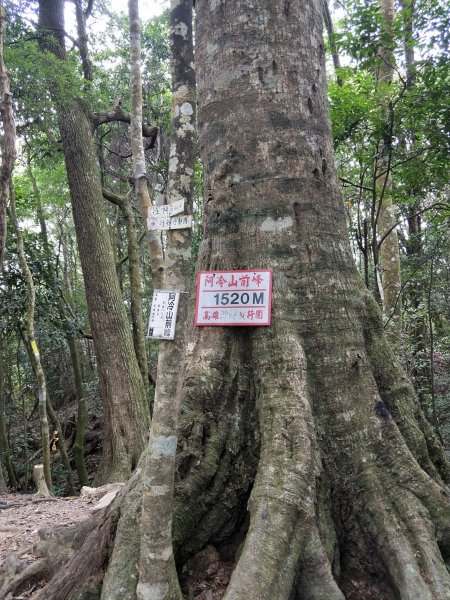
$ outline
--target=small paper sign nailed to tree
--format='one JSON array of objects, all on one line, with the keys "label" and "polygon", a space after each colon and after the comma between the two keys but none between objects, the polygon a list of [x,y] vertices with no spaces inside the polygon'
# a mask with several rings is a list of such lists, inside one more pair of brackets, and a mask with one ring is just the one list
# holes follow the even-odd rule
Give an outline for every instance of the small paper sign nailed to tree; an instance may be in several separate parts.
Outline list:
[{"label": "small paper sign nailed to tree", "polygon": [[195,320],[195,325],[200,326],[265,326],[270,325],[271,319],[272,276],[272,270],[240,270],[233,271],[200,272],[198,275]]},{"label": "small paper sign nailed to tree", "polygon": [[147,220],[148,229],[153,231],[164,230],[169,230],[189,228],[192,227],[192,215],[180,215],[182,216],[170,217],[158,217],[154,218],[150,217]]},{"label": "small paper sign nailed to tree", "polygon": [[184,199],[175,202],[170,204],[162,205],[153,205],[150,210],[148,214],[148,218],[169,217],[180,214],[184,211]]},{"label": "small paper sign nailed to tree", "polygon": [[173,340],[175,336],[175,332],[176,318],[178,307],[180,292],[176,290],[154,290],[148,330],[148,338]]}]

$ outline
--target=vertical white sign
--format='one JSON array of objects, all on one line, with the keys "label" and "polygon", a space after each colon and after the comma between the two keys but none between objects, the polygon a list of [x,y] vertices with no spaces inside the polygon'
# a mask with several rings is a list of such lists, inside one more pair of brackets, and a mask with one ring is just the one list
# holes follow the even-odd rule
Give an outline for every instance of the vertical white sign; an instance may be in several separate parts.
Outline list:
[{"label": "vertical white sign", "polygon": [[148,337],[154,339],[173,340],[175,336],[175,328],[180,292],[176,290],[154,290],[148,329]]}]

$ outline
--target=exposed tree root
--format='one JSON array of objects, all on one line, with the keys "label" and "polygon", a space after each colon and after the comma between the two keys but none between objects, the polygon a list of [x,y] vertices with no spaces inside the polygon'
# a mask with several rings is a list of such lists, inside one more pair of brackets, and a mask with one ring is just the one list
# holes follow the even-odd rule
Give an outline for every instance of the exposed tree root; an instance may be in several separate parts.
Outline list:
[{"label": "exposed tree root", "polygon": [[378,388],[381,399],[394,418],[408,446],[423,469],[438,482],[450,483],[450,465],[446,458],[442,445],[433,429],[424,416],[411,383],[400,365],[384,335],[382,321],[375,300],[366,290],[365,295],[365,315],[363,319],[363,327],[367,353]]},{"label": "exposed tree root", "polygon": [[[276,323],[270,331],[258,331],[253,334],[253,356],[255,372],[259,374],[259,397],[257,401],[261,436],[261,453],[255,482],[249,502],[250,525],[242,552],[225,595],[226,600],[270,598],[275,600],[287,598],[291,590],[303,536],[303,522],[305,517],[314,516],[315,486],[315,474],[318,463],[311,409],[307,391],[306,358],[297,339],[286,327]],[[283,362],[273,363],[272,356],[284,356]]]},{"label": "exposed tree root", "polygon": [[0,570],[0,574],[3,578],[2,584],[0,588],[0,598],[7,600],[12,599],[21,589],[25,589],[30,587],[33,581],[37,581],[48,575],[48,567],[47,562],[43,559],[37,561],[21,569],[20,562],[12,556],[5,560]]},{"label": "exposed tree root", "polygon": [[142,490],[141,478],[142,474],[141,461],[145,460],[146,452],[144,452],[137,468],[124,491],[112,506],[113,511],[117,519],[117,526],[112,551],[108,557],[110,563],[105,563],[105,575],[101,595],[101,599],[114,600],[119,599],[124,600],[134,600],[136,596],[136,588],[138,577],[138,571],[140,540],[140,521]]},{"label": "exposed tree root", "polygon": [[[91,599],[99,597],[104,573],[114,539],[116,521],[113,515],[109,517],[108,510],[106,514],[82,524],[78,529],[72,539],[70,557],[64,564],[60,564],[49,583],[36,596],[36,600],[59,599],[72,600]],[[52,555],[46,557],[47,565],[51,564]],[[49,551],[53,547],[50,543],[48,547]],[[57,552],[62,552],[60,547]]]},{"label": "exposed tree root", "polygon": [[[235,552],[238,559],[224,598],[228,600],[399,600],[447,600],[450,596],[450,580],[443,558],[450,556],[449,493],[434,465],[428,474],[416,460],[416,444],[408,448],[391,407],[402,398],[417,434],[415,406],[407,388],[395,386],[399,372],[375,363],[373,339],[352,336],[348,346],[329,343],[325,352],[310,336],[305,343],[292,326],[275,322],[270,330],[258,330],[247,336],[223,330],[201,332],[202,352],[187,370],[183,401],[174,536],[177,562],[181,570],[188,558],[211,543],[227,556]],[[47,539],[47,561],[56,546],[70,547],[71,557],[65,566],[55,558],[56,573],[44,590],[37,595],[38,600],[85,600],[92,598],[135,600],[138,573],[141,476],[139,468],[113,505],[77,533],[58,534],[52,543]],[[331,366],[329,372],[320,364],[324,355]],[[250,523],[244,523],[247,499]],[[255,451],[261,441],[258,467]],[[359,358],[358,369],[353,365],[355,353]],[[355,411],[355,397],[363,400]],[[241,550],[237,547],[243,537],[245,541]],[[271,357],[283,357],[275,364]],[[197,346],[189,348],[195,356]]]},{"label": "exposed tree root", "polygon": [[[174,520],[174,544],[178,563],[182,564],[191,556],[207,545],[213,538],[215,544],[231,543],[239,531],[247,513],[246,505],[256,470],[259,448],[259,436],[254,404],[256,394],[251,375],[251,350],[245,335],[233,335],[225,329],[210,330],[203,332],[189,350],[191,359],[186,376],[182,406],[176,501]],[[209,337],[208,351],[200,348]]]},{"label": "exposed tree root", "polygon": [[[174,535],[177,562],[181,570],[187,559],[212,542],[226,556],[235,553],[238,559],[224,598],[228,600],[399,600],[447,600],[450,596],[450,580],[443,558],[450,556],[449,493],[435,467],[428,474],[415,458],[425,451],[405,444],[402,429],[396,425],[395,406],[401,399],[417,434],[415,406],[408,388],[397,385],[400,375],[392,366],[375,365],[374,344],[382,342],[353,334],[358,317],[352,317],[352,334],[347,346],[329,341],[326,350],[310,336],[305,342],[290,324],[275,322],[270,330],[255,330],[251,336],[221,330],[202,332],[202,349],[187,371],[183,398]],[[111,507],[76,532],[57,533],[53,541],[46,539],[46,565],[52,557],[55,571],[49,585],[37,595],[38,600],[85,600],[93,598],[135,600],[138,573],[141,473],[139,468]],[[68,563],[60,563],[55,547],[70,547]],[[247,500],[251,523],[244,524]],[[322,365],[323,356],[331,366],[328,371]],[[237,548],[242,537],[246,539],[241,550]],[[359,357],[358,369],[354,365],[354,355]],[[362,400],[355,411],[355,397]],[[272,356],[283,357],[275,365]],[[258,467],[255,451],[260,446]],[[189,348],[195,356],[197,346]]]},{"label": "exposed tree root", "polygon": [[314,518],[309,523],[305,523],[304,529],[303,544],[297,567],[298,573],[294,587],[294,597],[303,600],[344,600],[346,599],[333,576],[332,569],[332,563],[325,550],[323,542],[318,531],[316,519]]}]

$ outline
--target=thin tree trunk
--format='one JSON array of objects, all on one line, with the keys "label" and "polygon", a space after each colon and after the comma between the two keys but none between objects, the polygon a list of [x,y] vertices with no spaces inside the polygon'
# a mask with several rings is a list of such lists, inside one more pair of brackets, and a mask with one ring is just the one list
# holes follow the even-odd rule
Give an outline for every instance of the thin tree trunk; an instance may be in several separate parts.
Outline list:
[{"label": "thin tree trunk", "polygon": [[[187,326],[187,314],[192,238],[191,229],[167,232],[166,268],[163,288],[181,291],[174,341],[161,341],[158,359],[158,375],[156,383],[154,405],[147,456],[144,466],[144,481],[142,505],[140,563],[137,596],[140,600],[145,600],[153,589],[162,589],[160,599],[183,599],[178,579],[172,546],[172,524],[174,501],[174,484],[180,408],[185,369],[185,338]],[[183,200],[186,214],[192,214],[196,152],[196,96],[193,47],[192,0],[172,0],[170,7],[170,31],[172,78],[172,129],[167,204]]]},{"label": "thin tree trunk", "polygon": [[[147,227],[148,212],[152,205],[148,189],[146,168],[142,132],[142,96],[141,65],[141,43],[140,38],[141,34],[138,4],[138,0],[128,0],[130,31],[130,65],[131,111],[130,131],[133,167],[133,178],[135,185],[135,191],[140,205],[144,226]],[[164,258],[160,232],[148,231],[147,235],[150,260],[151,260],[153,285],[155,289],[161,288],[164,277]]]},{"label": "thin tree trunk", "polygon": [[392,124],[393,115],[389,97],[389,87],[393,80],[394,69],[393,34],[394,4],[393,0],[380,0],[382,42],[379,48],[379,62],[376,75],[376,83],[381,98],[380,113],[385,122],[385,134],[378,144],[376,164],[374,177],[375,203],[377,216],[375,220],[378,239],[384,238],[379,247],[379,260],[378,267],[381,271],[381,282],[378,278],[379,292],[385,317],[389,320],[389,327],[388,331],[392,332],[392,340],[397,339],[401,329],[401,285],[399,245],[397,232],[394,226],[397,220],[394,211],[392,196],[391,147],[393,139]]},{"label": "thin tree trunk", "polygon": [[16,154],[15,144],[16,140],[16,131],[12,105],[12,100],[9,85],[9,75],[4,60],[3,45],[5,26],[5,12],[3,0],[0,0],[0,113],[3,126],[3,134],[1,138],[1,156],[2,158],[0,170],[0,274],[3,269],[4,254],[6,242],[7,226],[7,208],[10,201],[11,184],[11,180]]},{"label": "thin tree trunk", "polygon": [[18,484],[11,458],[11,454],[7,431],[5,406],[6,394],[4,372],[4,366],[0,359],[0,451],[2,455],[2,461],[5,467],[8,476],[9,486],[15,489],[17,488]]},{"label": "thin tree trunk", "polygon": [[83,486],[89,485],[89,479],[86,467],[84,453],[84,445],[87,416],[86,400],[84,391],[80,357],[77,345],[77,341],[73,336],[68,336],[67,340],[68,342],[74,376],[77,399],[77,419],[75,441],[73,449],[75,467],[77,471],[80,484]]},{"label": "thin tree trunk", "polygon": [[37,379],[39,404],[39,415],[41,434],[42,459],[45,480],[48,488],[51,493],[53,488],[52,483],[50,464],[50,438],[47,414],[47,390],[44,372],[42,366],[39,352],[35,337],[34,323],[35,303],[35,288],[32,274],[28,266],[25,254],[23,241],[17,217],[14,194],[11,194],[10,212],[13,226],[15,231],[20,267],[26,282],[28,294],[28,302],[26,318],[26,331],[23,333],[25,346]]},{"label": "thin tree trunk", "polygon": [[83,68],[83,73],[85,80],[91,82],[92,80],[92,63],[90,59],[88,47],[88,38],[86,30],[86,16],[83,10],[82,0],[74,0],[77,26],[77,30],[78,46]]},{"label": "thin tree trunk", "polygon": [[[90,323],[96,351],[103,411],[105,437],[102,460],[96,478],[96,484],[108,481],[122,481],[128,478],[136,465],[144,445],[148,421],[148,411],[144,384],[135,355],[132,338],[115,269],[115,264],[104,211],[100,178],[92,126],[80,100],[63,98],[57,81],[53,81],[51,90],[57,108],[65,158],[81,264],[84,276]],[[63,1],[59,0],[41,0],[39,23],[44,36],[43,47],[52,51],[63,64],[65,59]]]},{"label": "thin tree trunk", "polygon": [[[57,433],[57,446],[60,451],[63,464],[66,470],[66,476],[69,495],[74,495],[75,489],[71,466],[60,421],[57,413],[54,409],[49,395],[47,391],[47,412],[52,423],[54,429]],[[43,245],[48,258],[52,256],[52,252],[49,241],[46,222],[42,205],[40,192],[32,169],[30,157],[28,153],[27,158],[27,173],[31,182],[36,201],[36,210],[40,226]],[[62,318],[63,323],[65,323],[65,309],[60,294],[57,298],[58,308]],[[56,275],[50,261],[49,263],[48,274],[56,284]],[[31,350],[27,345],[27,351],[32,362]]]},{"label": "thin tree trunk", "polygon": [[127,234],[128,267],[129,271],[130,291],[130,309],[132,321],[134,346],[137,359],[143,380],[147,390],[149,381],[148,368],[148,360],[145,333],[146,335],[143,317],[142,294],[142,281],[139,256],[139,243],[137,235],[136,223],[130,198],[128,195],[123,199],[122,211],[125,221]]},{"label": "thin tree trunk", "polygon": [[[62,297],[59,293],[57,299],[58,308],[65,331],[65,336],[69,349],[74,376],[77,398],[77,406],[78,410],[77,417],[76,438],[74,450],[74,459],[81,485],[88,485],[89,481],[84,460],[84,434],[86,423],[86,403],[84,394],[79,356],[76,346],[76,341],[68,331],[68,321]],[[68,491],[71,496],[75,491],[71,467],[59,418],[48,396],[48,413],[58,435],[58,445],[67,474]],[[41,202],[40,190],[35,179],[29,155],[27,155],[27,172],[31,181],[36,201],[36,209],[41,231],[44,248],[49,258],[52,254],[47,231],[47,227]],[[56,284],[56,274],[50,265],[49,270],[49,276],[53,278]],[[65,284],[69,286],[68,278]],[[64,274],[67,275],[67,269]]]},{"label": "thin tree trunk", "polygon": [[328,0],[323,0],[324,21],[328,37],[328,40],[330,48],[334,66],[336,79],[338,86],[342,86],[342,80],[340,74],[341,64],[334,31],[333,23],[331,15],[329,8]]}]

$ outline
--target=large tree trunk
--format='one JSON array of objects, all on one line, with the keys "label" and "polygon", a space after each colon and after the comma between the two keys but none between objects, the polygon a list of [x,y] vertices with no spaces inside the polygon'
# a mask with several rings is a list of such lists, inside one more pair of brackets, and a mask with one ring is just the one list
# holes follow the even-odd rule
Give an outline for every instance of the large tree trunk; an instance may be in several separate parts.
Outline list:
[{"label": "large tree trunk", "polygon": [[[104,423],[104,441],[102,461],[97,474],[97,482],[126,480],[137,463],[144,444],[148,421],[148,411],[144,385],[136,358],[129,325],[116,275],[113,253],[104,211],[99,169],[96,154],[92,125],[80,101],[71,97],[63,98],[55,80],[52,91],[57,108],[70,190],[77,239],[84,278],[90,322],[97,358]],[[61,69],[65,66],[63,0],[41,0],[39,23],[44,38],[43,47],[52,51],[61,61]]]},{"label": "large tree trunk", "polygon": [[[197,0],[196,55],[200,105],[200,138],[205,174],[205,236],[200,250],[198,267],[204,270],[271,268],[274,274],[272,326],[255,328],[197,328],[190,333],[182,401],[178,472],[174,520],[176,560],[181,569],[191,555],[213,543],[225,560],[233,556],[236,562],[225,596],[228,600],[447,600],[450,596],[450,578],[445,564],[450,552],[450,536],[449,471],[440,446],[427,427],[411,387],[385,339],[379,309],[357,275],[347,239],[344,210],[338,190],[326,102],[321,3],[317,0],[300,3],[260,0],[254,2]],[[91,537],[38,598],[88,598],[80,592],[80,557],[93,555],[94,539],[105,540],[117,533],[108,572],[122,570],[122,592],[104,591],[102,598],[135,599],[139,532],[135,523],[141,473],[138,469],[128,488],[103,518],[109,536]],[[107,565],[109,550],[104,542],[95,557]],[[95,566],[83,569],[84,581],[95,581]],[[147,598],[166,598],[163,588],[154,586]]]}]

